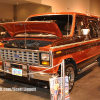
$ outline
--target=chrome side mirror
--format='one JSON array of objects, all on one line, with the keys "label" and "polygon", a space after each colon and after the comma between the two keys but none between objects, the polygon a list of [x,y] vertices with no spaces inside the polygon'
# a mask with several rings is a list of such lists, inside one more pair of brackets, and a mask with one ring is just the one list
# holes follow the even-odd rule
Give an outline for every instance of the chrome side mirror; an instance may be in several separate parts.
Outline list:
[{"label": "chrome side mirror", "polygon": [[88,35],[90,31],[90,29],[81,29],[82,35]]}]

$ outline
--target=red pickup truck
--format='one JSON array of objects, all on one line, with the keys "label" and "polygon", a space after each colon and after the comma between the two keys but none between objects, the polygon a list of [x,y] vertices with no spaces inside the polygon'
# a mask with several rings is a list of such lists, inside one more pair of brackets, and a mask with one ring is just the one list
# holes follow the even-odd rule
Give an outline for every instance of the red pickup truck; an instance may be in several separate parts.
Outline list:
[{"label": "red pickup truck", "polygon": [[60,13],[49,13],[34,15],[29,16],[26,20],[27,21],[23,22],[2,23],[0,25],[4,27],[11,36],[12,38],[7,41],[7,43],[1,43],[0,46],[0,57],[2,66],[0,67],[0,71],[4,73],[2,74],[6,77],[17,79],[19,80],[31,82],[37,84],[43,84],[44,82],[48,82],[50,77],[57,76],[61,76],[61,64],[62,60],[65,60],[65,73],[69,78],[69,89],[71,90],[73,87],[75,78],[77,75],[77,73],[93,62],[97,59],[100,63],[100,40],[99,36],[100,32],[100,20],[98,16],[89,15],[85,14],[70,12],[62,12]]}]

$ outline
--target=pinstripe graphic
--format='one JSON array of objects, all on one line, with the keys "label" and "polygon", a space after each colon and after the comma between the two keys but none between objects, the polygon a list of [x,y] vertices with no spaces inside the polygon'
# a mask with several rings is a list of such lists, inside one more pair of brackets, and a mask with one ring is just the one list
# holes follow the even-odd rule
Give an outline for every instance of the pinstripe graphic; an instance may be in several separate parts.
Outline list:
[{"label": "pinstripe graphic", "polygon": [[[94,40],[84,41],[84,42],[77,42],[77,43],[68,44],[63,46],[57,46],[57,47],[61,48],[61,47],[65,47],[65,46],[72,46],[72,45],[79,44],[78,46],[70,47],[66,49],[60,50],[61,52],[60,54],[56,54],[57,51],[55,51],[53,52],[54,58],[56,58],[61,56],[68,55],[68,54],[75,53],[75,52],[79,52],[79,51],[85,50],[96,46],[99,46],[100,45],[100,41],[97,41],[97,40],[100,40],[100,39],[94,39]],[[93,42],[93,43],[88,43],[88,42],[96,41],[96,42]],[[88,44],[82,44],[82,43],[88,43]],[[81,44],[81,45],[80,44]],[[55,47],[54,48],[55,48]]]}]

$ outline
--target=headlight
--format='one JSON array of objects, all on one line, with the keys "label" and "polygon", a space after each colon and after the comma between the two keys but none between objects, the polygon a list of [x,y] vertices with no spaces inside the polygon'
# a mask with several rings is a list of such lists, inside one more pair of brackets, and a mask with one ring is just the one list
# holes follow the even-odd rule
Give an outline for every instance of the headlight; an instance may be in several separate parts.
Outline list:
[{"label": "headlight", "polygon": [[42,52],[41,54],[40,52],[40,65],[44,65],[49,66],[50,64],[50,55],[51,54]]},{"label": "headlight", "polygon": [[49,54],[45,53],[41,53],[41,60],[45,61],[49,61]]}]

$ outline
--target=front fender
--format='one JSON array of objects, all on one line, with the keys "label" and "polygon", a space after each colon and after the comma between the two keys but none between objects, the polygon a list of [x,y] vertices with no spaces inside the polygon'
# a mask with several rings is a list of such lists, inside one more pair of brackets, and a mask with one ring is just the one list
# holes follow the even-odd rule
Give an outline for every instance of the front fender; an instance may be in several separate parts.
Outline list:
[{"label": "front fender", "polygon": [[[61,65],[62,62],[62,60],[67,60],[69,58],[74,60],[72,55],[66,55],[61,57],[58,57],[53,59],[53,66],[54,66],[54,70],[57,74],[59,67]],[[57,64],[58,66],[56,66]],[[55,66],[56,66],[56,67]]]}]

